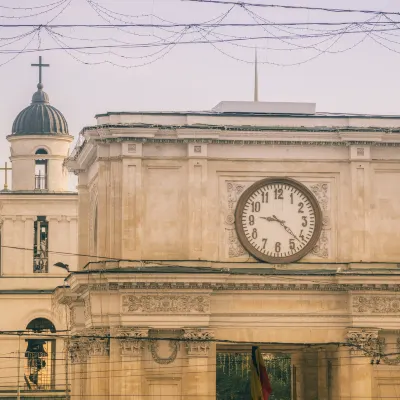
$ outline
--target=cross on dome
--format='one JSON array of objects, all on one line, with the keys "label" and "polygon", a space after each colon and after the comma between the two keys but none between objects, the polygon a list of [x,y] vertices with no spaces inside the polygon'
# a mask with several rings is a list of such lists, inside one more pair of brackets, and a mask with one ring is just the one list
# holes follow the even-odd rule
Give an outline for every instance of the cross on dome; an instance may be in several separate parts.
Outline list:
[{"label": "cross on dome", "polygon": [[50,64],[43,64],[42,61],[42,56],[39,56],[39,63],[37,64],[31,64],[31,66],[40,68],[39,69],[39,82],[38,87],[40,84],[43,88],[42,81],[42,68],[45,67],[50,67]]}]

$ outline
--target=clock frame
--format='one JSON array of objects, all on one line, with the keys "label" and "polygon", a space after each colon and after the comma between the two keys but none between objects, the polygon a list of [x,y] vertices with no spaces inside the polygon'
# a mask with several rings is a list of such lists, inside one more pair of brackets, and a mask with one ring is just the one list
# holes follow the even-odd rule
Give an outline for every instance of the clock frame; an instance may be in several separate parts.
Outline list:
[{"label": "clock frame", "polygon": [[[299,260],[312,251],[320,236],[322,228],[322,212],[319,204],[313,193],[303,184],[291,178],[283,177],[269,177],[256,182],[249,187],[245,191],[241,196],[237,204],[235,212],[235,226],[238,238],[240,242],[247,252],[259,260],[268,263],[291,263]],[[277,256],[267,255],[258,249],[251,243],[246,235],[242,218],[247,203],[254,194],[267,185],[286,185],[291,187],[305,197],[312,208],[312,212],[315,218],[314,224],[314,231],[303,248],[293,254],[285,256]],[[278,219],[275,222],[286,222]],[[268,219],[265,216],[260,218]]]}]

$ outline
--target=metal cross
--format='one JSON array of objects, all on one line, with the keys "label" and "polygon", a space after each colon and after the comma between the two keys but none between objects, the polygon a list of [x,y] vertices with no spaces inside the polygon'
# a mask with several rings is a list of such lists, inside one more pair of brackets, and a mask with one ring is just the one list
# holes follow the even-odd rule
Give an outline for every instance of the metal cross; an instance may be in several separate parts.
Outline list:
[{"label": "metal cross", "polygon": [[5,172],[4,186],[4,190],[7,191],[8,189],[8,181],[7,179],[8,175],[8,171],[11,171],[12,170],[11,166],[9,169],[7,166],[7,162],[5,162],[5,166],[4,167],[0,167],[0,170],[4,170]]},{"label": "metal cross", "polygon": [[42,61],[42,56],[39,56],[39,63],[37,64],[31,64],[31,66],[38,67],[39,67],[39,82],[41,85],[42,81],[42,67],[48,67],[51,65],[49,64],[43,64]]}]

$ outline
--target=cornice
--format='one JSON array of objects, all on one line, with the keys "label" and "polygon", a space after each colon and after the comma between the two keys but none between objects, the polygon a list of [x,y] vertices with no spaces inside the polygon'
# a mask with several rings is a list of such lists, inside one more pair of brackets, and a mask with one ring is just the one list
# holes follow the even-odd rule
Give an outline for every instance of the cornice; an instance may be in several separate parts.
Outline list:
[{"label": "cornice", "polygon": [[82,283],[75,281],[72,287],[73,291],[78,291],[82,293],[88,290],[100,292],[106,291],[117,292],[127,292],[131,290],[142,290],[147,291],[152,290],[157,291],[161,290],[165,291],[174,292],[178,290],[184,291],[189,290],[193,295],[197,292],[233,292],[262,291],[287,291],[291,292],[295,291],[310,292],[335,292],[350,293],[355,292],[360,293],[389,292],[400,292],[400,284],[337,284],[333,283],[329,284],[307,283],[243,283],[191,282],[123,282],[96,283],[92,284]]}]

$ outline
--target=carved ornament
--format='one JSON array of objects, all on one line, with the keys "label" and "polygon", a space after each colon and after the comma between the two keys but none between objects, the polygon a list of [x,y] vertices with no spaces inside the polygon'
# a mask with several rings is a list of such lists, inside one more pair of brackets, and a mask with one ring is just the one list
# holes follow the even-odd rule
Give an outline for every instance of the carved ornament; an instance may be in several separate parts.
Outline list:
[{"label": "carved ornament", "polygon": [[241,244],[237,236],[236,231],[234,227],[235,220],[235,216],[234,216],[236,205],[241,195],[245,189],[245,185],[233,182],[227,182],[227,187],[228,209],[227,214],[225,217],[225,224],[229,226],[225,229],[228,231],[228,254],[229,258],[233,258],[238,257],[245,256],[247,253]]},{"label": "carved ornament", "polygon": [[378,329],[350,329],[347,334],[347,342],[351,347],[350,349],[352,354],[357,355],[362,355],[374,357],[378,356],[382,353],[384,342],[378,335]]},{"label": "carved ornament", "polygon": [[126,356],[140,356],[145,346],[145,342],[144,338],[148,337],[148,329],[123,327],[115,329],[115,335],[119,337],[120,348],[121,350],[121,355]]},{"label": "carved ornament", "polygon": [[207,313],[210,308],[210,300],[208,296],[198,295],[173,295],[171,294],[159,295],[153,294],[155,295],[122,295],[122,308],[124,313],[135,313],[139,312],[148,313],[190,313],[194,312],[201,313]]},{"label": "carved ornament", "polygon": [[179,341],[175,340],[174,341],[170,340],[169,343],[169,347],[171,351],[171,354],[167,357],[164,358],[159,356],[158,352],[159,346],[159,340],[153,339],[155,340],[150,340],[149,345],[149,349],[153,359],[156,363],[165,365],[174,362],[177,356],[179,348]]},{"label": "carved ornament", "polygon": [[185,340],[185,344],[188,356],[208,356],[210,348],[210,341],[214,338],[214,334],[211,330],[195,329],[185,329],[184,332],[183,337]]},{"label": "carved ornament", "polygon": [[87,338],[74,338],[68,342],[68,350],[72,364],[79,364],[86,363],[89,355],[89,339]]},{"label": "carved ornament", "polygon": [[354,296],[353,299],[353,312],[361,313],[380,314],[400,314],[400,296]]}]

